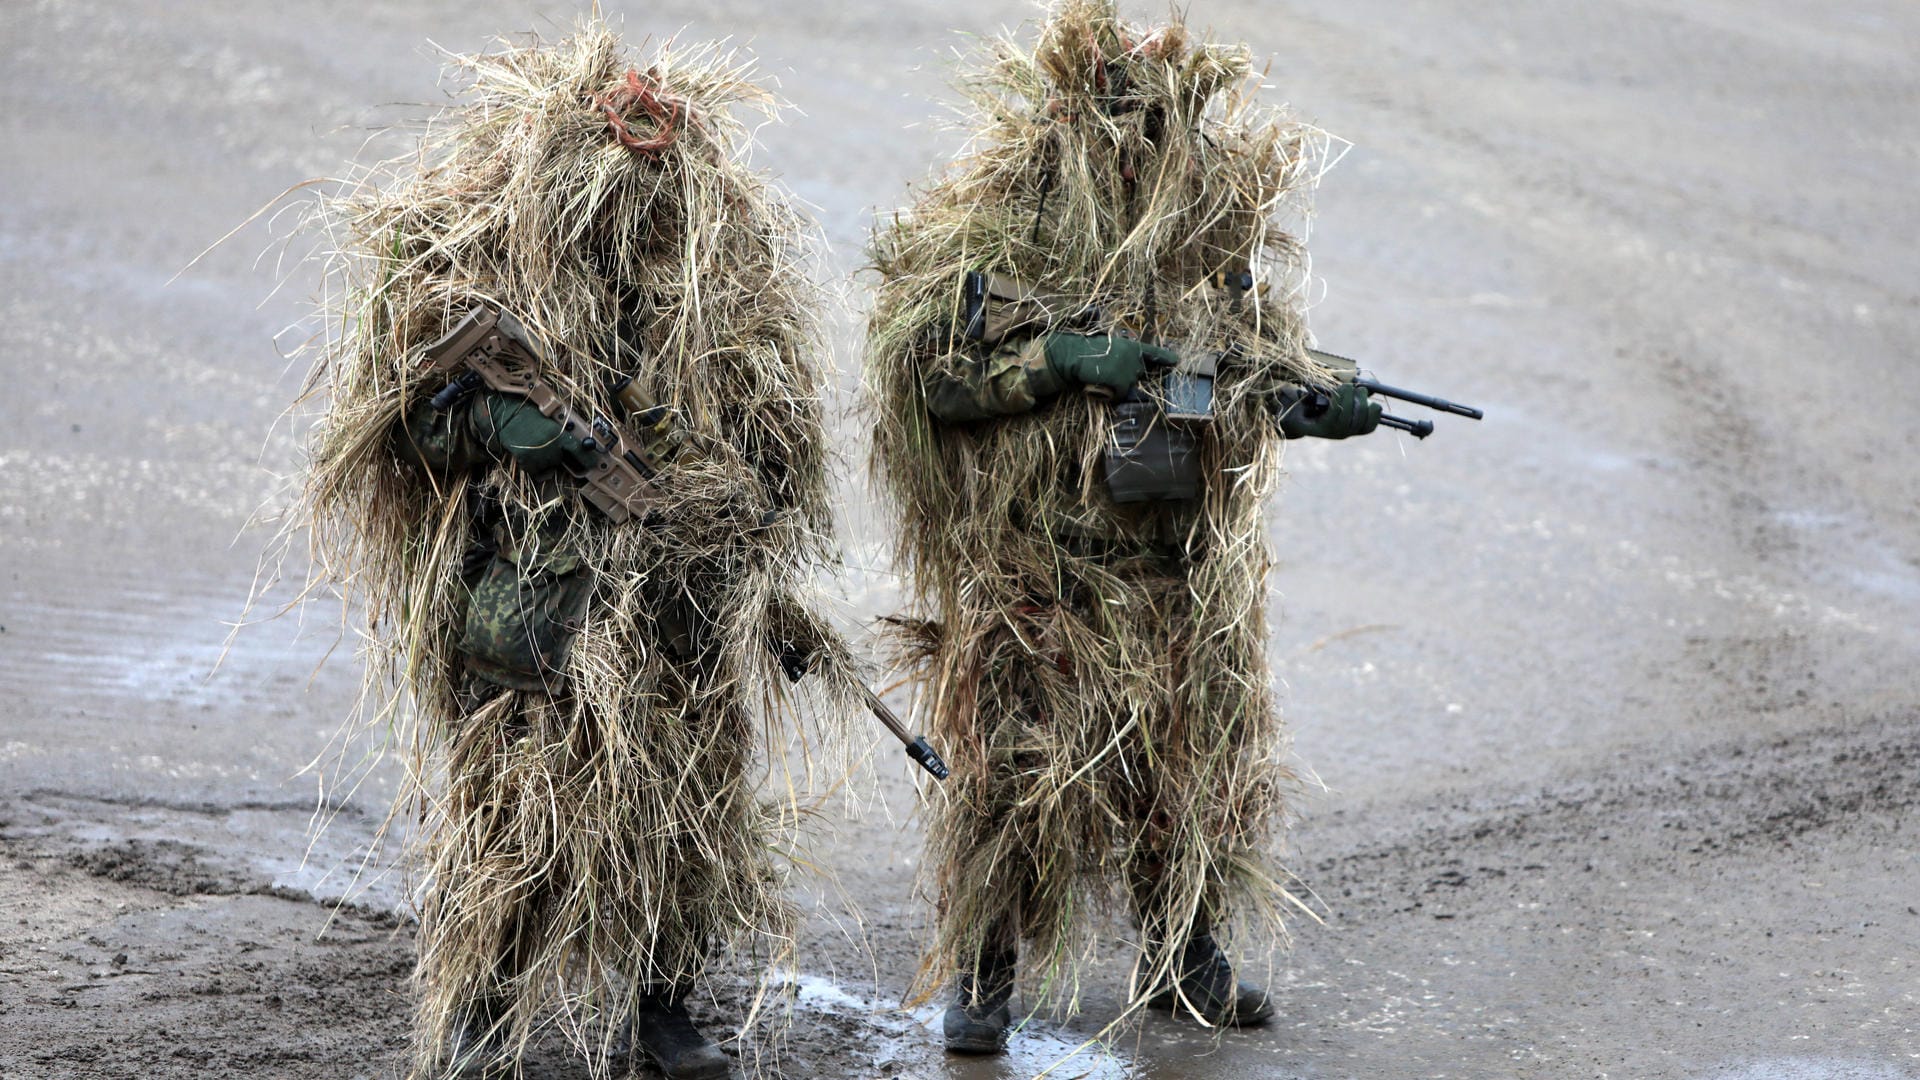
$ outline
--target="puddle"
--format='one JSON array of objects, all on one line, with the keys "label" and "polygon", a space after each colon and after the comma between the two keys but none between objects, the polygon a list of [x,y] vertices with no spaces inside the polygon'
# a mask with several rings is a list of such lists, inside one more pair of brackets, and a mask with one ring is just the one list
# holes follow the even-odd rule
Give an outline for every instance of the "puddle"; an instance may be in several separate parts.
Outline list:
[{"label": "puddle", "polygon": [[1815,1058],[1775,1058],[1743,1063],[1698,1075],[1697,1080],[1915,1080],[1920,1077],[1920,1071],[1908,1070],[1889,1065],[1855,1060]]},{"label": "puddle", "polygon": [[[800,975],[792,986],[795,1013],[862,1017],[874,1035],[870,1057],[881,1074],[953,1080],[1021,1080],[1044,1077],[1048,1080],[1122,1080],[1139,1075],[1135,1066],[1111,1045],[1091,1041],[1091,1034],[1035,1017],[1016,1028],[1007,1053],[988,1057],[948,1055],[940,1043],[940,1023],[944,1005],[930,1004],[908,1012],[891,1003],[870,998],[817,975]],[[795,1023],[805,1023],[798,1014]]]}]

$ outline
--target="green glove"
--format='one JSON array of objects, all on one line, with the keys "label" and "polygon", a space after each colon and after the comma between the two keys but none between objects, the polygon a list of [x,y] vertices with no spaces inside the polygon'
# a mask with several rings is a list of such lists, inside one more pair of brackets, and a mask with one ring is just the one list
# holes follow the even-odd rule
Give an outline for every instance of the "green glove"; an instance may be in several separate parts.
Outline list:
[{"label": "green glove", "polygon": [[500,448],[512,455],[521,468],[534,473],[545,472],[560,465],[569,458],[582,465],[590,464],[593,456],[583,446],[577,435],[563,431],[559,423],[543,415],[525,398],[493,391],[487,395],[485,405]]},{"label": "green glove", "polygon": [[1124,394],[1131,389],[1152,362],[1164,366],[1172,366],[1178,362],[1178,356],[1173,351],[1120,336],[1057,333],[1047,336],[1045,350],[1048,365],[1061,379],[1075,383],[1108,387],[1118,394]]},{"label": "green glove", "polygon": [[1371,400],[1368,391],[1351,383],[1345,383],[1327,393],[1310,390],[1290,390],[1282,393],[1278,403],[1278,423],[1283,436],[1289,439],[1308,437],[1338,439],[1368,434],[1377,428],[1383,406]]}]

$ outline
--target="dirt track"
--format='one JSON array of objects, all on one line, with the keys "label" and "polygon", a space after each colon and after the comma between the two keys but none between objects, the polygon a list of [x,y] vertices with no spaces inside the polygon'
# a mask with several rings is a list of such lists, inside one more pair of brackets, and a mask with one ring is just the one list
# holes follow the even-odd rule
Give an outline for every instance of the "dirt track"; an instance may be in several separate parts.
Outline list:
[{"label": "dirt track", "polygon": [[[1908,370],[1920,336],[1911,180],[1920,159],[1920,18],[1906,5],[1860,2],[1818,14],[1786,3],[1257,4],[1219,0],[1190,15],[1274,58],[1275,94],[1356,146],[1323,186],[1312,246],[1325,289],[1312,321],[1325,346],[1368,357],[1384,379],[1486,406],[1487,422],[1444,421],[1433,439],[1297,446],[1272,521],[1281,556],[1273,649],[1303,762],[1327,783],[1303,804],[1293,862],[1328,914],[1272,960],[1282,1023],[1220,1044],[1158,1021],[1051,1076],[1920,1078],[1920,679],[1920,393]],[[374,128],[423,113],[436,67],[423,42],[470,49],[494,32],[566,24],[568,8],[329,3],[306,10],[49,0],[1,9],[0,345],[10,380],[0,452],[0,1077],[393,1077],[403,1060],[410,939],[385,878],[319,933],[384,805],[385,774],[331,798],[336,825],[305,858],[316,782],[294,774],[326,745],[357,680],[346,649],[327,659],[329,610],[245,631],[210,678],[267,538],[245,522],[292,463],[297,434],[272,420],[298,386],[270,342],[298,313],[305,277],[274,295],[257,226],[165,286],[200,249],[292,183],[336,172]],[[843,12],[724,1],[629,10],[629,31],[741,36],[806,113],[764,133],[764,161],[818,208],[840,272],[855,267],[865,222],[956,144],[929,126],[953,35],[1023,18],[1010,3]],[[1111,1016],[1125,968],[1117,953],[1078,1021],[1038,1024],[1008,1063],[950,1064],[898,1000],[924,914],[912,897],[912,794],[890,751],[862,775],[887,801],[816,841],[816,855],[842,872],[809,921],[790,1035],[769,1070],[792,1076],[1017,1077],[1042,1069]],[[898,603],[882,542],[849,544],[846,617],[854,622]],[[860,487],[856,426],[847,423],[847,537],[884,535]],[[543,1048],[536,1075],[577,1076],[560,1047]],[[723,982],[708,1014],[723,1024],[735,1003]]]}]

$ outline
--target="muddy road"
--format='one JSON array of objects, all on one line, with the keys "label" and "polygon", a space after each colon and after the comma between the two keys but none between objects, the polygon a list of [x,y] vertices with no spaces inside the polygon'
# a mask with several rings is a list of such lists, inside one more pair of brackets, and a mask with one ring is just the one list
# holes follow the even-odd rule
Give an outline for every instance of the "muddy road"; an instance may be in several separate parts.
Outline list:
[{"label": "muddy road", "polygon": [[[1207,3],[1189,16],[1272,57],[1273,94],[1353,144],[1317,199],[1313,325],[1324,347],[1367,358],[1383,379],[1485,406],[1486,422],[1447,421],[1423,444],[1392,436],[1293,448],[1271,522],[1280,555],[1272,648],[1302,765],[1317,777],[1290,841],[1293,863],[1325,912],[1285,949],[1244,959],[1279,989],[1280,1023],[1218,1042],[1157,1019],[1064,1062],[1051,1077],[1777,1077],[1920,1078],[1920,388],[1909,372],[1920,333],[1912,238],[1920,232],[1920,17],[1910,5],[1748,3]],[[371,873],[340,910],[392,787],[378,767],[354,787],[305,773],[351,705],[358,675],[327,604],[229,637],[272,531],[253,513],[282,504],[300,433],[278,416],[300,381],[282,356],[313,279],[278,262],[296,256],[258,224],[170,283],[195,254],[292,184],[337,173],[381,129],[437,102],[430,40],[467,51],[497,32],[566,26],[571,8],[483,3],[269,5],[19,0],[0,7],[0,365],[0,1050],[0,1077],[395,1077],[403,1065],[411,944],[397,875]],[[607,7],[638,34],[736,35],[805,111],[763,132],[762,160],[818,209],[837,275],[856,268],[866,222],[959,143],[935,125],[948,50],[1029,12],[1021,4],[816,6],[719,2]],[[788,1076],[1024,1077],[1053,1066],[1111,1020],[1127,968],[1117,945],[1074,1021],[1038,1020],[1009,1061],[950,1063],[936,1050],[931,1010],[898,1007],[926,916],[910,892],[918,846],[908,770],[886,748],[853,781],[882,793],[856,815],[829,814],[811,844],[838,881],[812,881],[788,1035],[741,1051]],[[857,424],[844,419],[848,624],[898,606],[881,516],[864,492]],[[842,412],[852,403],[852,317],[839,318]],[[718,1024],[736,1015],[737,989],[722,980],[702,1010]],[[535,1056],[535,1076],[579,1076],[557,1045]],[[334,828],[309,842],[316,807]]]}]

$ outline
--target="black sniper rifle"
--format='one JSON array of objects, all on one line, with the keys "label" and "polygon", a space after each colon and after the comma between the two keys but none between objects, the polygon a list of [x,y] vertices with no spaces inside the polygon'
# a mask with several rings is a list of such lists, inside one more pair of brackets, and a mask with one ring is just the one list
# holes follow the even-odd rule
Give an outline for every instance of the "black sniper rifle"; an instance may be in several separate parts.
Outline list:
[{"label": "black sniper rifle", "polygon": [[[1101,308],[1047,293],[1005,275],[971,271],[963,274],[961,332],[964,338],[992,347],[1013,333],[1061,330],[1076,332],[1101,332],[1108,322]],[[1377,395],[1476,420],[1484,418],[1481,410],[1417,392],[1387,385],[1359,374],[1359,364],[1351,359],[1313,349],[1306,350],[1317,361],[1333,370],[1340,383],[1350,383]],[[1168,388],[1170,401],[1187,412],[1171,417],[1186,420],[1204,420],[1197,410],[1211,410],[1210,383],[1217,363],[1230,358],[1230,352],[1183,359],[1174,371],[1177,385]],[[1300,406],[1312,417],[1330,405],[1325,393],[1309,388],[1284,393],[1278,403],[1279,411]],[[1254,287],[1253,274],[1246,270],[1214,274],[1212,284],[1227,290],[1235,304]],[[1422,440],[1434,431],[1433,422],[1383,414],[1379,419],[1381,426],[1404,431]]]},{"label": "black sniper rifle", "polygon": [[[571,408],[538,373],[546,361],[545,351],[514,317],[482,304],[424,351],[428,373],[451,374],[460,369],[431,399],[433,409],[444,411],[481,386],[524,398],[567,433],[578,437],[587,460],[569,463],[569,470],[580,480],[582,497],[617,525],[636,518],[645,523],[662,496],[653,479],[663,464],[619,423],[604,416],[591,419]],[[949,776],[949,768],[923,737],[912,736],[891,710],[870,689],[863,688],[869,709],[905,746],[909,756],[939,780]],[[634,422],[655,429],[668,419],[664,407],[645,402],[630,378],[614,391]],[[806,658],[788,642],[776,648],[787,676],[795,682],[810,670]]]},{"label": "black sniper rifle", "polygon": [[[1350,382],[1374,395],[1401,400],[1435,410],[1476,420],[1484,418],[1482,410],[1429,395],[1383,384],[1358,374],[1358,363],[1348,358],[1309,348],[1308,352],[1315,360],[1334,370],[1343,382]],[[1430,420],[1411,420],[1383,413],[1379,418],[1380,425],[1410,433],[1417,439],[1423,439],[1433,432],[1434,426]],[[1325,394],[1311,390],[1303,406],[1323,410],[1329,405]]]}]

